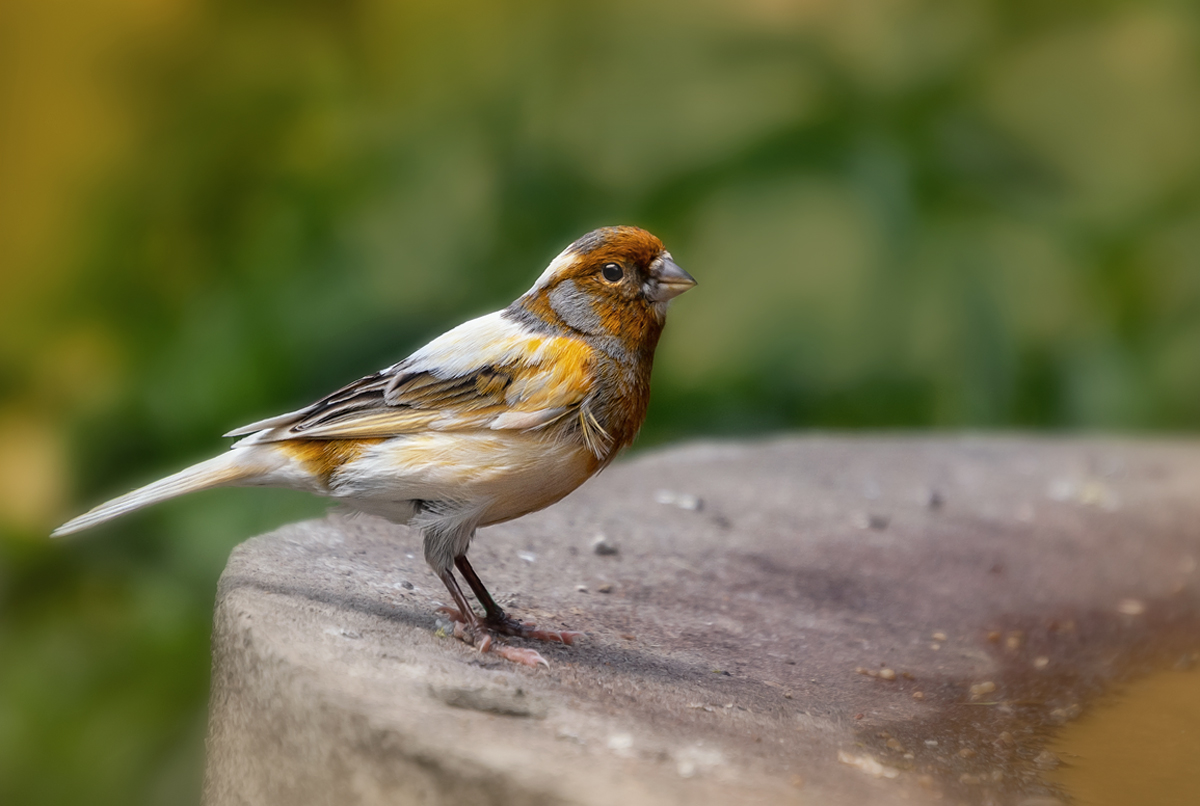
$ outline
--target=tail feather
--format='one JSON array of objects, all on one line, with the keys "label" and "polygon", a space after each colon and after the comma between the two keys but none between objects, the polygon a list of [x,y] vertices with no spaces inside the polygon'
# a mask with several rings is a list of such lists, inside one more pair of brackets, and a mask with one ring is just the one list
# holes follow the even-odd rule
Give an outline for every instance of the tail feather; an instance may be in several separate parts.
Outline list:
[{"label": "tail feather", "polygon": [[248,466],[239,451],[234,450],[202,462],[100,505],[60,526],[51,533],[53,538],[81,531],[141,508],[191,492],[231,484],[258,474],[257,469]]}]

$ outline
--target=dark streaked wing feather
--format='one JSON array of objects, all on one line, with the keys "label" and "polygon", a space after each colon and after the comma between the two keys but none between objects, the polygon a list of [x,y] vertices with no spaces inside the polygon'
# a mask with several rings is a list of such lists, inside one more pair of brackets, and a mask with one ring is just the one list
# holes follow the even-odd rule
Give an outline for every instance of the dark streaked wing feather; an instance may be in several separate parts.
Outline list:
[{"label": "dark streaked wing feather", "polygon": [[230,435],[257,433],[255,441],[276,441],[298,438],[318,439],[384,437],[409,433],[428,428],[451,430],[458,428],[501,428],[534,429],[562,419],[581,405],[582,399],[564,400],[560,406],[525,412],[508,404],[506,393],[513,380],[513,370],[488,365],[463,375],[442,378],[431,372],[405,372],[401,364],[393,370],[368,376],[337,391],[304,409],[238,429]]},{"label": "dark streaked wing feather", "polygon": [[572,337],[549,334],[529,328],[498,313],[469,321],[442,335],[400,363],[345,386],[302,410],[261,421],[231,433],[260,443],[300,438],[319,439],[387,437],[427,430],[498,429],[527,430],[544,427],[579,411],[591,387],[590,349]]}]

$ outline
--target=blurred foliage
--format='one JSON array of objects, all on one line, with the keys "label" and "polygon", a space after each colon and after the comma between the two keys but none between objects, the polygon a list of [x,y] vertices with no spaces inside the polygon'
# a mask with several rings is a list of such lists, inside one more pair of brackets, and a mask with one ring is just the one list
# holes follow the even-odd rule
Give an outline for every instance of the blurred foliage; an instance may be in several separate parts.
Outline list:
[{"label": "blurred foliage", "polygon": [[508,303],[561,247],[595,225],[635,222],[656,232],[701,285],[676,304],[661,347],[644,445],[682,437],[809,427],[897,427],[1193,430],[1200,418],[1200,15],[1184,0],[806,0],[414,3],[391,0],[43,0],[0,7],[0,480],[0,803],[194,803],[199,791],[213,588],[230,548],[248,535],[324,509],[320,501],[278,491],[224,491],[168,504],[82,540],[49,544],[48,529],[86,506],[223,448],[217,436],[235,425],[297,406],[396,359],[451,324]]}]

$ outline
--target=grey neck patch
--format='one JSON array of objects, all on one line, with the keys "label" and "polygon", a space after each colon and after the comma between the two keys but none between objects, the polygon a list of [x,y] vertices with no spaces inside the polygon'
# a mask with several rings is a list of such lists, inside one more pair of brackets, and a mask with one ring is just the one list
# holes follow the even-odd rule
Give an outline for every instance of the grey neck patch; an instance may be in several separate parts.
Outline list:
[{"label": "grey neck patch", "polygon": [[580,290],[572,280],[563,280],[550,290],[548,297],[550,307],[570,328],[589,335],[605,335],[602,319],[597,313],[592,302],[585,293]]},{"label": "grey neck patch", "polygon": [[501,312],[502,317],[518,323],[534,332],[561,335],[570,332],[559,324],[549,322],[533,312],[522,304],[523,298],[519,298]]},{"label": "grey neck patch", "polygon": [[[522,298],[516,301],[502,312],[502,316],[537,332],[558,335],[572,335],[572,331],[589,336],[588,343],[617,363],[626,366],[638,360],[637,354],[630,352],[619,337],[598,332],[601,320],[572,281],[566,281],[549,293],[550,306],[563,321],[549,322],[522,305]],[[555,296],[563,284],[572,287],[561,295],[564,302],[561,307]],[[580,316],[568,315],[570,311],[582,307],[583,327],[579,323]],[[584,327],[594,328],[589,330]]]}]

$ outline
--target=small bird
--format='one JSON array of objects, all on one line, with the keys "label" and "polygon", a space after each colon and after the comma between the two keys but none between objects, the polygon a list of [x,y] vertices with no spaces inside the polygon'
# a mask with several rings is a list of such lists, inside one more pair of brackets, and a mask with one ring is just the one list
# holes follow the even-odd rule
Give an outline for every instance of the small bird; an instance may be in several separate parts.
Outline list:
[{"label": "small bird", "polygon": [[[455,634],[481,651],[491,651],[527,666],[547,663],[538,652],[492,640],[496,634],[569,644],[582,633],[543,631],[508,616],[489,593],[465,556],[478,528],[514,519],[554,504],[609,464],[636,436],[646,416],[652,362],[670,300],[695,285],[695,280],[675,263],[658,238],[639,227],[621,226],[597,229],[576,240],[552,261],[530,290],[504,309],[454,327],[400,362],[350,384],[303,409],[255,422],[224,435],[242,437],[229,451],[101,505],[57,528],[53,537],[78,532],[143,507],[193,491],[224,486],[261,486],[297,489],[329,497],[354,509],[419,529],[426,561],[446,586],[456,607],[441,608],[456,624]],[[452,572],[456,567],[485,611],[481,618],[470,605]]]}]

